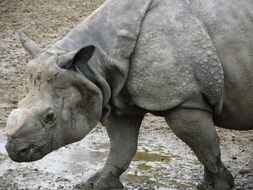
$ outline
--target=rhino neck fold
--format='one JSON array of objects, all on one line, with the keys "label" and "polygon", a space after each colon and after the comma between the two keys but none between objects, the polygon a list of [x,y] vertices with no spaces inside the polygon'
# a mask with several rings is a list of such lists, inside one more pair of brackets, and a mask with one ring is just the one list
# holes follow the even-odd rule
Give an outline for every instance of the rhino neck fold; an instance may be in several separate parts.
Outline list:
[{"label": "rhino neck fold", "polygon": [[129,63],[138,38],[143,20],[151,5],[152,0],[130,0],[126,1],[108,0],[90,16],[76,27],[61,40],[56,43],[50,50],[59,54],[75,51],[89,45],[94,45],[96,48],[94,55],[96,55],[85,65],[80,64],[74,68],[76,71],[85,75],[86,77],[100,88],[104,96],[103,105],[105,107],[109,107],[109,104],[114,107],[121,109],[125,107],[121,94],[127,80],[129,69]]},{"label": "rhino neck fold", "polygon": [[73,69],[73,70],[82,75],[83,75],[100,89],[103,95],[103,107],[104,107],[108,104],[111,97],[111,89],[109,84],[107,80],[106,81],[107,72],[108,69],[103,67],[103,64],[100,64],[101,60],[102,62],[103,60],[102,56],[95,52],[94,55],[89,62],[84,64],[81,62],[75,65]]},{"label": "rhino neck fold", "polygon": [[[96,48],[93,56],[89,62],[85,64],[81,62],[75,65],[73,69],[76,72],[83,75],[100,89],[103,95],[103,114],[102,119],[106,117],[110,112],[112,106],[117,109],[125,109],[125,101],[123,101],[126,97],[123,98],[121,91],[125,82],[127,74],[124,69],[118,67],[117,61],[112,58],[108,57],[102,49]],[[128,60],[125,60],[126,65]]]}]

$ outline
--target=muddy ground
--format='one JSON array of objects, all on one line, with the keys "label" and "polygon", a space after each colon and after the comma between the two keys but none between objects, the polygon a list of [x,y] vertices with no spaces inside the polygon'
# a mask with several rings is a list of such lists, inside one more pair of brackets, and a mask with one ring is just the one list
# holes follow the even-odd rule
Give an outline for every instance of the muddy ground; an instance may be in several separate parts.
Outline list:
[{"label": "muddy ground", "polygon": [[[97,127],[90,135],[80,142],[70,145],[52,153],[41,160],[33,163],[23,164],[18,164],[11,161],[7,156],[4,146],[5,141],[4,130],[6,119],[11,110],[15,108],[18,100],[25,96],[26,90],[26,74],[25,65],[30,58],[21,47],[18,38],[18,32],[23,29],[45,49],[62,37],[73,27],[82,20],[101,4],[104,0],[45,0],[41,1],[29,0],[0,0],[0,190],[5,189],[70,189],[75,185],[86,179],[99,168],[102,166],[108,152],[108,139],[103,128]],[[195,189],[198,182],[203,174],[203,168],[195,156],[184,143],[179,140],[175,136],[169,129],[163,119],[148,115],[143,122],[141,130],[138,152],[128,171],[122,176],[122,180],[127,189]],[[222,159],[236,178],[236,185],[235,189],[253,189],[253,132],[240,132],[218,129],[221,139]]]}]

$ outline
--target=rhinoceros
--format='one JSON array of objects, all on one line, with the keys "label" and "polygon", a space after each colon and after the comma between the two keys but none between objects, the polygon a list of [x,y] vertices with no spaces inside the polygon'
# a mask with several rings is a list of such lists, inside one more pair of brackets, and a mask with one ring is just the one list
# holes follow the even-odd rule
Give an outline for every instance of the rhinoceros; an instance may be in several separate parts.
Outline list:
[{"label": "rhinoceros", "polygon": [[253,130],[253,0],[139,0],[107,0],[97,10],[51,47],[44,51],[24,33],[21,33],[21,41],[24,48],[34,57],[28,64],[29,80],[28,84],[29,92],[25,98],[19,102],[17,109],[13,110],[7,121],[7,141],[6,148],[11,159],[17,162],[28,162],[40,159],[49,153],[65,145],[81,140],[100,122],[105,126],[111,143],[110,152],[104,167],[87,181],[88,187],[96,189],[119,189],[124,187],[118,178],[127,169],[136,151],[139,128],[145,114],[149,112],[165,118],[172,131],[184,142],[190,147],[204,166],[204,180],[198,185],[199,189],[229,190],[234,186],[234,179],[221,160],[218,135],[215,126],[237,130]]}]

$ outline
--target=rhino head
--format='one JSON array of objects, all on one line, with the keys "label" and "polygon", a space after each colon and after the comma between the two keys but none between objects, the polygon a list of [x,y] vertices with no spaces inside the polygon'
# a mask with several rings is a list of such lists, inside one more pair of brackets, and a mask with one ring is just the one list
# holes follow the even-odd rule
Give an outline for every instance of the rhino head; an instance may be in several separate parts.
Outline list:
[{"label": "rhino head", "polygon": [[102,96],[99,88],[82,75],[72,69],[77,62],[85,64],[92,56],[94,50],[94,46],[88,46],[76,51],[61,55],[60,56],[55,53],[47,51],[43,52],[36,44],[23,33],[21,33],[21,40],[23,47],[31,54],[34,59],[28,63],[28,85],[29,91],[26,97],[18,103],[18,108],[12,111],[8,118],[6,127],[7,139],[6,149],[11,159],[17,162],[25,162],[34,161],[40,159],[50,152],[63,146],[80,140],[86,136],[96,125],[100,119],[102,110]]}]

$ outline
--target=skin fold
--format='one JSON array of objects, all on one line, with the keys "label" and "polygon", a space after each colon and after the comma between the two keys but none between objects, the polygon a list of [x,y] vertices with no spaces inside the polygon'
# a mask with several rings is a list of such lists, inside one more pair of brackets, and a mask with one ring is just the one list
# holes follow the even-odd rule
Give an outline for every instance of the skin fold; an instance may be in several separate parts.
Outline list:
[{"label": "skin fold", "polygon": [[19,102],[18,106],[8,117],[6,130],[7,138],[6,149],[11,159],[17,162],[29,162],[39,160],[52,151],[71,143],[81,140],[100,122],[105,126],[111,143],[110,152],[104,167],[85,182],[77,185],[75,189],[122,189],[123,186],[118,177],[127,169],[136,152],[140,125],[145,114],[149,112],[164,117],[173,132],[191,148],[205,168],[204,181],[198,185],[198,189],[209,190],[230,190],[234,184],[234,178],[221,161],[220,145],[219,138],[214,126],[238,130],[251,130],[253,121],[253,2],[249,0],[238,1],[234,0],[190,0],[186,1],[176,0],[108,0],[91,15],[45,52],[29,38],[25,33],[21,33],[20,37],[22,45],[31,55],[33,59],[27,64],[28,74],[28,85],[29,91],[25,98]]}]

